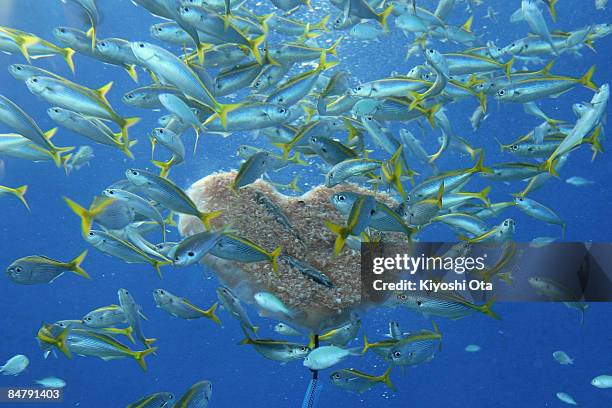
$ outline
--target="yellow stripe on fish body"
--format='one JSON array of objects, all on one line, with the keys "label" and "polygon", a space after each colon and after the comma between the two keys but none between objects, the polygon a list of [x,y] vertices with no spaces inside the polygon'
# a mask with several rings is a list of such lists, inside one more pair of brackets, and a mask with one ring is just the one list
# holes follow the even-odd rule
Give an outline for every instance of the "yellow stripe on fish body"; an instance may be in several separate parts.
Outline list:
[{"label": "yellow stripe on fish body", "polygon": [[503,69],[508,79],[510,78],[511,68],[514,62],[514,58],[505,63],[501,63],[493,59],[481,55],[462,53],[448,53],[444,55],[448,65],[450,74],[453,75],[472,74],[480,72],[488,72],[497,69]]},{"label": "yellow stripe on fish body", "polygon": [[[274,272],[278,272],[278,258],[282,250],[282,246],[279,246],[270,253],[264,248],[247,239],[230,233],[226,233],[221,236],[214,247],[210,251],[211,254],[226,259],[234,260],[240,262],[257,262],[266,259],[270,261]],[[234,244],[232,251],[232,241],[243,246],[241,247]]]}]

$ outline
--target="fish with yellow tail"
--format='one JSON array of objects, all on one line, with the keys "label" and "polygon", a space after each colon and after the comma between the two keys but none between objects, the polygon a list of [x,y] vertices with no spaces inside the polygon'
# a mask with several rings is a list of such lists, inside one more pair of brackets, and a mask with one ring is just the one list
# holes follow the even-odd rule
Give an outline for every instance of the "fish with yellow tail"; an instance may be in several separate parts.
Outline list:
[{"label": "fish with yellow tail", "polygon": [[201,212],[185,192],[169,180],[143,170],[135,169],[130,169],[126,171],[126,177],[131,184],[142,190],[144,194],[163,205],[163,206],[176,213],[191,215],[196,217],[201,220],[206,229],[210,229],[210,221],[220,215],[221,211],[205,212]]},{"label": "fish with yellow tail", "polygon": [[391,364],[382,375],[378,376],[371,375],[352,368],[334,371],[330,376],[331,382],[336,386],[340,388],[361,393],[367,391],[378,384],[384,384],[392,390],[396,392],[396,388],[390,380],[390,374],[393,367]]},{"label": "fish with yellow tail", "polygon": [[88,251],[84,250],[81,254],[71,261],[67,262],[58,261],[45,256],[34,255],[21,258],[13,262],[7,269],[7,275],[13,282],[25,285],[30,285],[50,283],[68,271],[88,279],[92,279],[89,275],[81,266],[86,256]]},{"label": "fish with yellow tail", "polygon": [[205,317],[212,320],[217,324],[221,324],[221,322],[215,313],[218,303],[214,303],[208,310],[204,310],[193,304],[189,300],[172,294],[164,289],[157,289],[153,291],[153,296],[157,306],[167,312],[174,316],[189,320]]},{"label": "fish with yellow tail", "polygon": [[28,187],[27,185],[19,186],[21,187],[13,188],[9,187],[0,185],[0,196],[4,194],[11,194],[18,198],[28,210],[29,212],[30,208],[25,198],[25,195],[27,191]]},{"label": "fish with yellow tail", "polygon": [[278,274],[278,259],[282,251],[282,246],[279,246],[271,252],[270,252],[253,242],[245,238],[229,233],[224,233],[216,242],[214,246],[210,249],[209,253],[217,257],[243,263],[249,263],[267,261],[271,263],[274,272]]},{"label": "fish with yellow tail", "polygon": [[376,213],[376,201],[374,197],[369,195],[364,195],[359,197],[354,201],[345,226],[338,225],[326,220],[327,227],[337,236],[334,245],[334,252],[337,256],[344,246],[344,244],[349,235],[354,235],[358,236],[369,226],[371,217]]}]

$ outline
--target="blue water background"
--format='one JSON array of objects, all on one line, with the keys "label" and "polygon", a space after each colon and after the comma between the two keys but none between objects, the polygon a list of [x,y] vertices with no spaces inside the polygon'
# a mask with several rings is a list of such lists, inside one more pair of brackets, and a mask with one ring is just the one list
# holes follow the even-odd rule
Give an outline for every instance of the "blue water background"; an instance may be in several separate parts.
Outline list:
[{"label": "blue water background", "polygon": [[[32,384],[33,380],[54,374],[67,381],[64,407],[122,407],[151,392],[170,391],[180,395],[195,381],[207,379],[213,382],[212,407],[299,407],[309,380],[309,371],[298,362],[282,365],[266,360],[249,347],[236,345],[243,337],[237,323],[222,310],[223,329],[208,321],[183,321],[155,308],[151,291],[161,287],[206,307],[216,301],[217,280],[199,266],[167,270],[161,282],[148,265],[128,265],[91,249],[84,265],[94,279],[90,281],[67,275],[49,285],[26,287],[0,278],[0,361],[18,353],[29,355],[32,364],[21,377],[0,377],[0,386]],[[610,325],[611,304],[591,304],[582,326],[577,312],[558,304],[498,304],[496,310],[504,320],[498,321],[479,315],[458,321],[438,320],[444,338],[442,350],[431,363],[391,374],[399,392],[393,393],[381,386],[360,395],[337,389],[326,380],[332,369],[321,373],[326,383],[320,401],[320,407],[561,407],[554,393],[568,391],[583,407],[605,407],[612,403],[612,390],[602,390],[589,385],[593,376],[612,373],[612,329]],[[0,265],[9,265],[15,258],[38,253],[61,259],[71,259],[88,246],[81,238],[77,220],[61,199],[65,195],[83,204],[122,176],[127,167],[149,168],[150,149],[146,132],[153,128],[160,113],[130,108],[119,101],[123,93],[136,87],[123,70],[76,55],[77,81],[93,88],[115,81],[108,98],[123,116],[141,116],[143,121],[129,132],[140,141],[134,150],[137,160],[132,162],[119,152],[97,145],[91,165],[68,176],[49,163],[36,164],[5,158],[6,172],[2,185],[29,185],[30,214],[15,200],[4,196],[0,202]],[[159,353],[148,358],[149,371],[145,373],[131,360],[105,362],[95,358],[44,358],[34,338],[41,322],[80,318],[93,308],[117,302],[117,288],[129,288],[149,319],[143,325],[146,336],[158,338]],[[567,223],[567,241],[609,241],[612,236],[612,222],[610,216],[612,165],[606,152],[592,164],[588,147],[572,154],[561,177],[580,176],[593,180],[595,185],[579,188],[554,179],[531,196],[554,208]],[[457,134],[486,149],[486,163],[513,160],[499,152],[494,136],[507,143],[538,125],[540,120],[525,114],[520,106],[490,102],[491,115],[474,134],[467,120],[477,104],[472,99],[448,106],[448,115]],[[369,44],[345,40],[338,50],[345,68],[361,81],[384,77],[395,71],[406,72],[422,59],[403,60],[408,40],[396,30],[392,36]],[[33,32],[52,41],[51,29],[59,25],[80,26],[80,21],[57,0],[1,1],[0,24]],[[172,172],[172,179],[185,188],[210,172],[238,167],[235,148],[242,143],[262,144],[248,135],[236,134],[228,138],[203,137],[197,155]],[[149,26],[160,21],[127,0],[101,0],[104,19],[97,36],[150,41]],[[527,25],[508,23],[509,14],[520,5],[520,1],[487,1],[501,14],[498,25],[483,18],[487,6],[476,8],[473,29],[502,46],[527,34]],[[32,96],[24,85],[10,77],[4,68],[11,63],[24,63],[22,56],[0,54],[0,92],[22,106],[46,130],[55,126],[45,113],[48,105]],[[610,81],[612,44],[609,38],[596,42],[597,53],[584,48],[582,57],[562,56],[553,71],[579,77],[593,64],[597,64],[596,83]],[[611,11],[597,11],[590,1],[560,1],[558,22],[549,24],[555,29],[572,30],[589,24],[611,22]],[[426,319],[402,310],[380,310],[364,315],[364,329],[370,339],[381,339],[390,318],[398,321],[407,332],[431,327]],[[552,117],[572,121],[571,103],[590,100],[591,92],[580,87],[558,98],[542,101],[539,106]],[[560,236],[560,228],[535,221],[511,208],[506,214],[517,219],[517,241],[528,241],[538,236]],[[340,365],[380,374],[387,367],[370,353]],[[492,201],[505,201],[525,184],[493,185]],[[63,60],[57,57],[35,61],[37,65],[72,78]],[[54,142],[59,145],[87,144],[86,140],[61,128]],[[444,158],[447,168],[470,167],[470,159],[454,154]],[[554,350],[565,350],[575,361],[574,366],[561,366],[550,356]],[[461,3],[449,18],[453,24],[462,24],[468,16]],[[439,133],[426,128],[428,150],[433,151]],[[257,319],[264,335],[272,336],[274,322]],[[289,182],[292,177],[291,171],[272,175],[276,182]],[[467,353],[462,349],[471,342],[482,346],[480,353]],[[322,178],[313,171],[302,179],[314,185]],[[432,231],[432,237],[451,238],[447,231],[441,228]],[[477,190],[487,184],[477,179],[470,186]],[[440,50],[460,50],[457,46],[440,45]],[[418,1],[432,10],[434,2]],[[190,146],[194,136],[189,132],[185,135]],[[411,123],[408,127],[420,135],[418,127]],[[139,71],[142,85],[147,75]]]}]

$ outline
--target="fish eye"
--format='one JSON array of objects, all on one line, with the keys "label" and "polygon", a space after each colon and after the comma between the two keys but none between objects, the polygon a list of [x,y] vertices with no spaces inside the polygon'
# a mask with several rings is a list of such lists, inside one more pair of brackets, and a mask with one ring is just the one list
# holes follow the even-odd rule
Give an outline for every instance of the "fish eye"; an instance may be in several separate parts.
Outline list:
[{"label": "fish eye", "polygon": [[196,256],[194,255],[196,254],[192,251],[190,251],[186,254],[190,257]]},{"label": "fish eye", "polygon": [[306,351],[307,349],[307,347],[303,346],[301,347],[300,348],[301,351]]},{"label": "fish eye", "polygon": [[513,145],[512,144],[511,149],[516,151],[517,150],[519,149],[518,145]]},{"label": "fish eye", "polygon": [[86,317],[85,319],[86,321],[90,321],[93,319],[90,317]]},{"label": "fish eye", "polygon": [[188,7],[183,7],[183,11],[185,12],[189,12],[190,10],[190,8]]},{"label": "fish eye", "polygon": [[131,99],[135,96],[132,94],[126,94],[126,98]]},{"label": "fish eye", "polygon": [[511,46],[511,47],[515,47],[516,45],[516,43],[512,43]]},{"label": "fish eye", "polygon": [[21,272],[22,270],[22,268],[20,267],[16,267],[15,270],[17,272]]},{"label": "fish eye", "polygon": [[65,33],[67,31],[63,28],[61,28],[58,30],[62,33]]},{"label": "fish eye", "polygon": [[401,352],[399,351],[397,351],[393,353],[393,357],[398,358],[402,357],[401,356]]},{"label": "fish eye", "polygon": [[339,195],[338,198],[339,201],[345,201],[345,196],[343,195]]},{"label": "fish eye", "polygon": [[371,116],[367,116],[365,117],[367,121],[372,121],[373,119],[373,117]]},{"label": "fish eye", "polygon": [[333,378],[337,379],[341,379],[339,378],[341,377],[339,373],[334,373],[333,376]]},{"label": "fish eye", "polygon": [[89,236],[94,236],[94,233],[93,232],[89,232]]},{"label": "fish eye", "polygon": [[498,95],[501,96],[505,95],[505,91],[506,90],[502,89],[498,91]]},{"label": "fish eye", "polygon": [[19,71],[23,69],[19,66],[16,66],[15,69]]},{"label": "fish eye", "polygon": [[287,112],[288,111],[284,108],[279,108],[278,111],[280,114],[283,114]]},{"label": "fish eye", "polygon": [[107,44],[104,42],[100,42],[99,45],[103,47],[105,47]]},{"label": "fish eye", "polygon": [[160,134],[164,134],[164,130],[163,129],[159,129],[158,132]]},{"label": "fish eye", "polygon": [[407,299],[407,295],[405,294],[401,294],[400,296],[399,294],[399,299],[401,300],[405,300]]},{"label": "fish eye", "polygon": [[140,43],[137,45],[141,48],[145,48],[145,47],[144,43]]},{"label": "fish eye", "polygon": [[278,97],[278,102],[281,103],[284,101],[284,98],[280,97],[279,99]]},{"label": "fish eye", "polygon": [[162,291],[160,288],[159,293],[163,295],[165,293],[163,289]]},{"label": "fish eye", "polygon": [[107,190],[110,195],[114,195],[114,190]]},{"label": "fish eye", "polygon": [[38,81],[38,79],[36,78],[32,78],[32,82],[37,83]]},{"label": "fish eye", "polygon": [[137,176],[138,174],[138,172],[134,170],[131,171],[132,175]]}]

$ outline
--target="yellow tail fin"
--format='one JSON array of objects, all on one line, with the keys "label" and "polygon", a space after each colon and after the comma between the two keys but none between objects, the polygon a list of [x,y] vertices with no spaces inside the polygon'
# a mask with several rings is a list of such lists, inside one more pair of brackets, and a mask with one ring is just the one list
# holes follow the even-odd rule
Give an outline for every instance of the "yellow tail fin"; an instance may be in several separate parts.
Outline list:
[{"label": "yellow tail fin", "polygon": [[157,350],[157,347],[153,347],[142,351],[138,351],[133,354],[134,358],[142,369],[146,372],[147,370],[146,362],[145,361],[145,357]]},{"label": "yellow tail fin", "polygon": [[550,12],[552,20],[556,22],[557,18],[557,13],[555,7],[555,6],[558,1],[559,0],[549,0],[548,3],[549,12]]},{"label": "yellow tail fin", "polygon": [[282,246],[278,246],[276,249],[269,254],[272,265],[273,271],[278,274],[278,258],[281,253],[282,249]]},{"label": "yellow tail fin", "polygon": [[582,143],[586,143],[591,144],[591,148],[593,152],[592,161],[594,161],[598,153],[603,152],[604,150],[602,144],[601,146],[600,138],[602,127],[600,124],[592,133],[589,137],[585,138]]},{"label": "yellow tail fin", "polygon": [[[137,141],[139,140],[131,140],[133,141],[129,141],[126,143],[120,143],[119,148],[123,153],[131,159],[133,160],[134,156],[130,149],[132,147],[139,142]],[[120,133],[118,135],[122,136]]]},{"label": "yellow tail fin", "polygon": [[78,256],[70,262],[69,263],[69,269],[76,274],[88,279],[91,279],[90,275],[81,267],[81,265],[85,258],[89,250],[85,250]]},{"label": "yellow tail fin", "polygon": [[488,209],[491,205],[488,195],[491,190],[491,186],[487,186],[480,192],[474,195],[475,198],[477,198],[483,202]]},{"label": "yellow tail fin", "polygon": [[125,69],[128,74],[132,79],[135,83],[139,83],[138,74],[136,70],[136,65],[133,64],[128,66]]},{"label": "yellow tail fin", "polygon": [[364,345],[362,350],[362,354],[365,354],[369,349],[372,345],[368,341],[366,334],[364,333],[363,337],[364,341]]},{"label": "yellow tail fin", "polygon": [[440,184],[436,199],[437,205],[440,210],[442,207],[442,201],[444,193],[444,180],[442,180],[442,182]]},{"label": "yellow tail fin", "polygon": [[65,355],[69,358],[73,358],[72,357],[70,350],[67,348],[66,344],[66,340],[68,336],[70,330],[69,328],[65,328],[62,332],[55,340],[54,345]]},{"label": "yellow tail fin", "polygon": [[86,36],[91,38],[91,44],[92,50],[93,52],[96,48],[96,34],[95,27],[92,23],[92,27],[87,31]]},{"label": "yellow tail fin", "polygon": [[390,14],[392,13],[394,6],[393,4],[390,4],[384,11],[378,15],[378,20],[381,25],[385,31],[389,31],[387,20]]},{"label": "yellow tail fin", "polygon": [[266,35],[264,34],[254,39],[247,41],[249,42],[250,50],[252,53],[254,57],[259,64],[262,64],[262,59],[261,54],[259,51],[259,46],[265,41]]},{"label": "yellow tail fin", "polygon": [[28,187],[26,184],[15,189],[3,186],[0,186],[0,191],[12,194],[16,196],[24,205],[28,210],[29,211],[30,211],[30,207],[25,199],[25,194],[27,191]]},{"label": "yellow tail fin", "polygon": [[215,302],[209,309],[203,312],[204,316],[212,320],[216,323],[220,325],[221,325],[221,321],[215,313],[216,310],[218,306],[218,302]]},{"label": "yellow tail fin", "polygon": [[310,30],[321,30],[325,32],[330,32],[330,31],[327,26],[327,24],[330,18],[329,14],[325,16],[318,22],[310,26]]},{"label": "yellow tail fin", "polygon": [[123,119],[121,126],[120,124],[122,139],[124,143],[128,143],[129,142],[128,131],[129,128],[134,125],[140,121],[140,118],[136,117],[131,117],[133,118],[129,118]]},{"label": "yellow tail fin", "polygon": [[593,90],[597,90],[598,88],[596,84],[592,82],[592,77],[595,71],[596,67],[594,64],[583,76],[579,81],[582,85],[588,88]]},{"label": "yellow tail fin", "polygon": [[334,245],[334,255],[338,255],[344,246],[344,244],[348,236],[348,232],[345,227],[340,226],[333,223],[329,221],[325,221],[326,226],[336,235],[336,239]]},{"label": "yellow tail fin", "polygon": [[125,328],[125,332],[123,334],[133,343],[131,344],[135,344],[135,340],[132,334],[133,330],[134,329],[130,326],[129,326]]},{"label": "yellow tail fin", "polygon": [[161,267],[172,263],[169,261],[167,261],[152,259],[150,263],[154,268],[156,270],[157,274],[160,279],[163,277],[160,269]]},{"label": "yellow tail fin", "polygon": [[64,196],[64,200],[73,212],[78,215],[81,220],[81,224],[82,232],[83,236],[87,236],[91,228],[92,223],[94,218],[102,212],[113,200],[102,200],[98,205],[93,208],[88,210],[82,207],[78,204],[70,199]]},{"label": "yellow tail fin", "polygon": [[199,217],[203,224],[207,231],[211,229],[210,221],[215,218],[221,215],[222,211],[218,210],[218,211],[207,212],[203,212],[199,214]]},{"label": "yellow tail fin", "polygon": [[484,155],[483,151],[480,151],[477,162],[476,163],[470,170],[470,172],[475,173],[492,173],[492,170],[484,166]]},{"label": "yellow tail fin", "polygon": [[[557,157],[555,156],[550,156],[546,161],[542,163],[539,167],[540,170],[545,171],[556,177],[560,177],[555,167],[558,161]],[[524,192],[525,195],[528,192],[527,187]]]},{"label": "yellow tail fin", "polygon": [[392,390],[395,391],[397,390],[393,383],[391,382],[390,378],[390,374],[392,370],[393,366],[394,365],[390,365],[385,372],[380,378],[380,380]]},{"label": "yellow tail fin", "polygon": [[502,319],[492,310],[492,306],[495,301],[495,297],[490,298],[485,304],[479,307],[479,309],[482,313],[492,317],[495,319],[500,320]]},{"label": "yellow tail fin", "polygon": [[174,156],[169,160],[164,162],[164,161],[151,160],[152,164],[160,169],[160,172],[159,177],[163,178],[167,178],[169,174],[170,170],[174,164],[176,160],[175,156]]},{"label": "yellow tail fin", "polygon": [[473,16],[472,14],[461,27],[464,31],[469,32],[471,33],[471,29],[473,22]]},{"label": "yellow tail fin", "polygon": [[341,41],[342,41],[343,37],[342,36],[336,40],[329,48],[325,50],[327,53],[337,57],[338,56],[337,52],[337,48]]},{"label": "yellow tail fin", "polygon": [[74,75],[75,72],[75,67],[73,59],[75,52],[73,49],[69,48],[65,48],[63,49],[62,50],[62,54],[64,59],[69,67],[69,68]]},{"label": "yellow tail fin", "polygon": [[297,192],[301,192],[303,190],[299,187],[298,182],[300,177],[299,175],[295,175],[297,176],[290,182],[288,186],[293,190]]},{"label": "yellow tail fin", "polygon": [[513,58],[508,61],[508,62],[504,64],[504,68],[505,74],[508,80],[510,80],[511,72],[512,67],[515,61],[515,58]]}]

